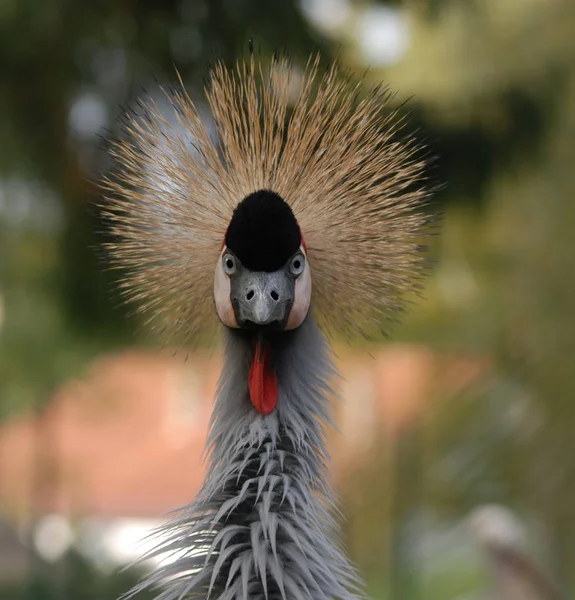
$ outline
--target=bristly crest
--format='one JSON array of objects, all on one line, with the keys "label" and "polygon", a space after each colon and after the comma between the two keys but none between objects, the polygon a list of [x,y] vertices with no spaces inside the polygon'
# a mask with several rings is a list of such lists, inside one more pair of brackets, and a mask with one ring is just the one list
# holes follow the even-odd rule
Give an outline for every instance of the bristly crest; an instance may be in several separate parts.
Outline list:
[{"label": "bristly crest", "polygon": [[[260,190],[270,190],[288,202],[302,231],[313,279],[313,311],[321,327],[329,333],[368,334],[383,327],[404,302],[406,293],[414,290],[426,266],[418,245],[425,230],[427,216],[420,210],[430,195],[423,182],[425,166],[418,145],[408,136],[402,136],[404,121],[389,109],[390,92],[379,87],[363,94],[363,82],[342,74],[336,65],[320,73],[319,56],[311,59],[297,83],[287,59],[276,58],[268,70],[252,56],[230,69],[220,62],[213,68],[205,91],[219,142],[214,142],[190,96],[183,90],[168,93],[175,119],[172,123],[151,100],[143,104],[145,115],[126,114],[125,137],[110,144],[118,172],[104,181],[107,199],[104,207],[115,241],[107,245],[113,264],[127,271],[122,285],[125,296],[157,321],[157,328],[183,332],[192,340],[216,322],[212,300],[213,272],[234,210],[242,199]],[[294,101],[293,92],[296,83],[300,86]]]}]

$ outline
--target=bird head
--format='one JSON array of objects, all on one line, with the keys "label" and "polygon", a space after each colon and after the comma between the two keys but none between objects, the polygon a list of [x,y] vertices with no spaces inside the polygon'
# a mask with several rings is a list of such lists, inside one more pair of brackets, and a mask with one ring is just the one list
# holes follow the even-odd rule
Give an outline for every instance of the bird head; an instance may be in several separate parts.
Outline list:
[{"label": "bird head", "polygon": [[307,315],[311,300],[311,273],[301,232],[297,221],[289,205],[277,194],[268,190],[260,190],[249,195],[239,203],[234,212],[225,236],[224,244],[215,268],[214,285],[214,295],[216,310],[220,321],[228,327],[246,329],[260,332],[290,330],[299,327]]},{"label": "bird head", "polygon": [[[220,62],[211,68],[204,96],[211,116],[207,120],[183,87],[166,91],[169,106],[161,108],[153,99],[143,100],[122,116],[122,135],[109,141],[114,167],[103,180],[103,211],[110,224],[111,240],[106,244],[111,264],[124,274],[120,289],[126,300],[134,302],[156,330],[178,344],[210,339],[218,321],[244,339],[277,338],[277,333],[298,329],[310,312],[324,333],[350,338],[382,332],[406,302],[406,296],[416,292],[428,265],[421,243],[427,235],[430,215],[423,210],[431,196],[426,184],[426,161],[416,140],[403,132],[404,119],[389,107],[390,94],[384,87],[364,88],[365,82],[346,75],[335,64],[322,71],[319,56],[312,57],[299,78],[287,57],[274,57],[268,65],[252,56],[233,67]],[[245,331],[259,335],[241,335]]]}]

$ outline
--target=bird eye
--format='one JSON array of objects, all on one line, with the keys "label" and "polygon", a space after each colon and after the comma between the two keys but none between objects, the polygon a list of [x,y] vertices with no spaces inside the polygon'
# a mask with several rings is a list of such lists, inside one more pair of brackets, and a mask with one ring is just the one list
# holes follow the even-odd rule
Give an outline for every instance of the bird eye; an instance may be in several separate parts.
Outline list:
[{"label": "bird eye", "polygon": [[291,272],[295,277],[299,276],[303,272],[305,265],[305,259],[302,253],[297,253],[291,260],[290,268]]},{"label": "bird eye", "polygon": [[237,271],[235,258],[231,254],[225,253],[222,259],[223,269],[225,273],[229,276],[233,275]]}]

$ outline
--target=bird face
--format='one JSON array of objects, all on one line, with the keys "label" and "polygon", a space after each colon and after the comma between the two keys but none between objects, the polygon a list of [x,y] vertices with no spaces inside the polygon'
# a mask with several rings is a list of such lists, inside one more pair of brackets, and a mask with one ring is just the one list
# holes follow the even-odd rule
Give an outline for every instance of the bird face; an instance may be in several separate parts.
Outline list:
[{"label": "bird face", "polygon": [[305,252],[302,247],[279,269],[273,272],[253,271],[246,268],[232,251],[225,246],[216,267],[214,293],[217,313],[223,324],[229,327],[256,330],[287,330],[297,328],[303,321],[308,312],[311,298],[311,275]]},{"label": "bird face", "polygon": [[309,311],[311,299],[311,273],[299,227],[291,210],[282,198],[272,192],[264,190],[247,196],[236,208],[226,235],[226,239],[215,270],[214,287],[214,296],[217,313],[222,323],[228,327],[260,331],[277,331],[294,329],[300,326]]}]

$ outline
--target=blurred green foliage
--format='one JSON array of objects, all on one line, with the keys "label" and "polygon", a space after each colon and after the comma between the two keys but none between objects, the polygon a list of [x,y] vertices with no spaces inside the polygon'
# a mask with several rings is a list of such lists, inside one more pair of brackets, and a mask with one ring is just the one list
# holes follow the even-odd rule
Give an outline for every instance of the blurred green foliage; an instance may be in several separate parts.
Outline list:
[{"label": "blurred green foliage", "polygon": [[[157,88],[157,81],[174,80],[176,64],[193,94],[201,88],[209,61],[218,56],[230,61],[247,48],[247,40],[253,36],[260,52],[285,46],[298,58],[321,46],[293,3],[269,3],[265,1],[185,0],[81,3],[65,0],[7,2],[0,5],[0,57],[2,68],[0,95],[0,138],[3,149],[0,174],[5,178],[3,212],[0,216],[1,290],[3,321],[0,347],[4,358],[0,364],[0,411],[5,413],[42,402],[47,393],[67,376],[74,374],[98,351],[133,339],[133,320],[127,319],[96,249],[102,239],[102,226],[94,204],[99,192],[94,180],[106,165],[106,154],[97,148],[102,126],[115,130],[118,105],[128,103],[144,86]],[[74,108],[87,101],[102,118],[93,131],[83,129],[87,118],[81,112],[74,130]]]},{"label": "blurred green foliage", "polygon": [[[409,468],[422,477],[402,478],[401,506],[393,514],[409,520],[409,510],[429,508],[447,522],[457,522],[474,506],[498,501],[514,508],[540,532],[534,545],[567,598],[575,589],[575,507],[575,472],[570,458],[575,455],[575,441],[571,433],[575,420],[575,380],[571,371],[575,360],[575,290],[574,279],[575,171],[575,5],[569,1],[492,1],[480,2],[436,2],[432,19],[419,9],[425,2],[404,3],[413,8],[413,43],[406,59],[386,72],[404,94],[416,93],[417,113],[432,144],[437,144],[441,176],[449,184],[442,196],[449,204],[441,236],[435,247],[439,260],[428,290],[428,301],[411,314],[399,336],[406,340],[422,341],[434,348],[488,358],[491,374],[465,394],[442,399],[421,418],[418,442],[424,448]],[[368,527],[374,513],[359,509],[352,516],[363,524],[362,549],[377,543],[388,522],[380,518],[382,528]],[[383,502],[391,491],[383,486],[373,489],[375,474],[384,472],[386,461],[376,460],[359,479],[369,483],[371,505]],[[365,486],[353,494],[359,498],[368,491]]]},{"label": "blurred green foliage", "polygon": [[[33,577],[26,581],[12,584],[0,584],[0,599],[5,600],[61,600],[65,599],[76,600],[116,600],[139,581],[142,573],[133,569],[120,572],[105,572],[96,568],[75,552],[71,552],[55,564],[43,565]],[[61,578],[61,585],[54,585],[54,578],[46,574],[51,571],[64,573],[65,577]],[[149,591],[138,596],[142,600],[150,600],[154,597]]]}]

